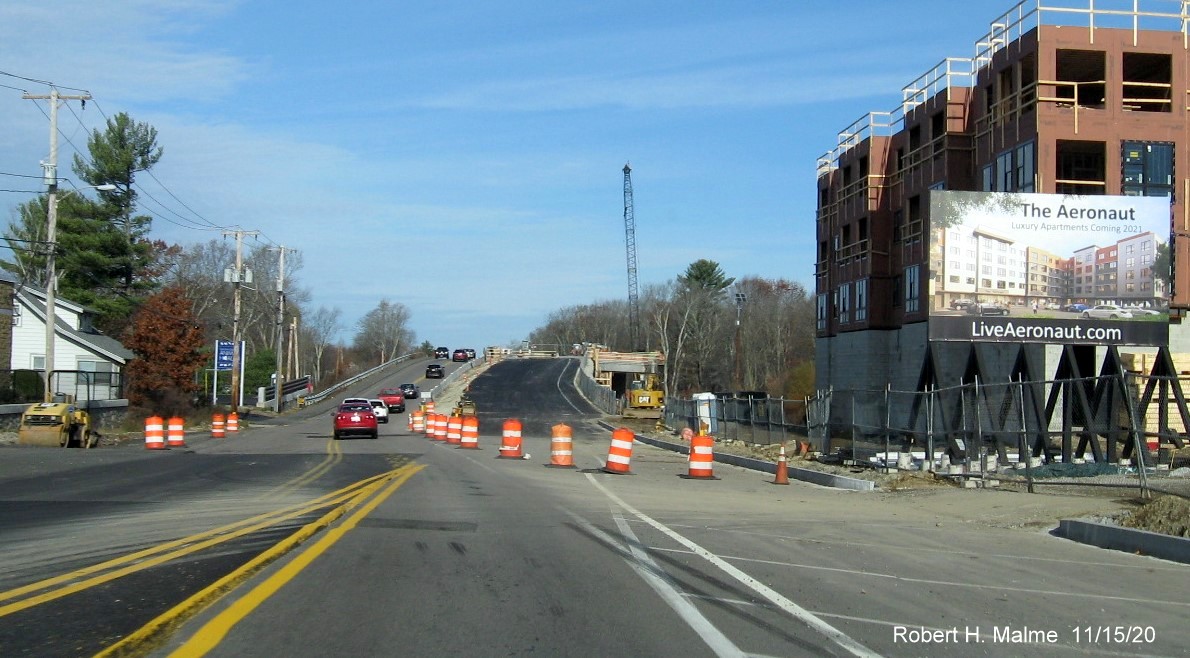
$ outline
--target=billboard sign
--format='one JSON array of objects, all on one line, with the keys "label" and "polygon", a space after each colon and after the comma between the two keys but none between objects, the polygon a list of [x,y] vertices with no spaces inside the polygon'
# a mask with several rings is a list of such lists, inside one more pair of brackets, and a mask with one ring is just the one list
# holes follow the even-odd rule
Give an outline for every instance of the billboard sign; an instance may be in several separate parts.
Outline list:
[{"label": "billboard sign", "polygon": [[1170,199],[1166,197],[1102,196],[985,192],[931,191],[930,202],[929,340],[1156,346],[1168,344],[1168,308]]}]

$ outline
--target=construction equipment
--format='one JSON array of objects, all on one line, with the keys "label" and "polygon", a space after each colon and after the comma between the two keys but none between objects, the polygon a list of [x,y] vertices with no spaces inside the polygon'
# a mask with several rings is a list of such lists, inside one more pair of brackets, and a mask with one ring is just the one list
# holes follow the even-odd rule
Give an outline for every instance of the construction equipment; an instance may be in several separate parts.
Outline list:
[{"label": "construction equipment", "polygon": [[637,375],[634,379],[629,382],[623,398],[623,416],[629,418],[641,418],[656,419],[661,417],[664,403],[664,393],[662,389],[660,378],[655,374],[646,373]]},{"label": "construction equipment", "polygon": [[629,323],[632,343],[631,348],[635,350],[641,348],[640,340],[639,299],[636,243],[633,192],[630,166],[626,163],[623,169],[624,177],[624,209],[625,237],[629,295],[628,299]]},{"label": "construction equipment", "polygon": [[98,444],[98,435],[92,433],[90,416],[86,410],[76,406],[73,396],[59,393],[54,395],[52,401],[32,404],[22,415],[18,433],[18,445],[92,448]]},{"label": "construction equipment", "polygon": [[468,395],[463,394],[458,401],[453,415],[458,416],[474,416],[477,412],[475,403]]}]

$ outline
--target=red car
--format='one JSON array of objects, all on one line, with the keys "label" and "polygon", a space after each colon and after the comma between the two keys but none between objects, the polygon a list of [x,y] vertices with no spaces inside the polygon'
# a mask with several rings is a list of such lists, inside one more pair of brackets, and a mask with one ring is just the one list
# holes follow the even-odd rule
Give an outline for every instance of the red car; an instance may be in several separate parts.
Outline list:
[{"label": "red car", "polygon": [[340,405],[334,415],[332,436],[336,440],[349,436],[363,436],[373,439],[378,438],[378,422],[370,403],[345,403]]},{"label": "red car", "polygon": [[399,413],[404,412],[406,407],[404,393],[400,388],[385,388],[380,390],[376,397],[383,401],[387,407],[390,413]]}]

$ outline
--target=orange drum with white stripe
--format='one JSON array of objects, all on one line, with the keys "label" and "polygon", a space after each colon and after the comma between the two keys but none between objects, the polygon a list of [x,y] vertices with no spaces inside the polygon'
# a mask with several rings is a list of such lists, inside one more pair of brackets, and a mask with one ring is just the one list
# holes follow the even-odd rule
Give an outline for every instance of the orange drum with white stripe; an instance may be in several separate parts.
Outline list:
[{"label": "orange drum with white stripe", "polygon": [[517,419],[508,419],[504,421],[502,431],[502,439],[498,457],[502,458],[523,459],[522,444],[522,423]]},{"label": "orange drum with white stripe", "polygon": [[462,417],[453,415],[448,418],[446,440],[447,444],[461,445],[462,427]]},{"label": "orange drum with white stripe", "polygon": [[145,445],[146,449],[157,450],[166,448],[164,437],[164,422],[162,418],[158,416],[152,416],[145,419]]},{"label": "orange drum with white stripe", "polygon": [[238,413],[232,412],[227,416],[226,427],[226,431],[229,433],[234,433],[239,431],[239,422]]},{"label": "orange drum with white stripe", "polygon": [[547,466],[557,468],[575,468],[573,461],[572,436],[572,428],[562,422],[551,427],[551,460]]},{"label": "orange drum with white stripe", "polygon": [[460,448],[475,449],[479,449],[478,438],[478,427],[479,425],[477,416],[473,415],[463,415],[462,420],[461,441]]},{"label": "orange drum with white stripe", "polygon": [[171,448],[180,447],[185,447],[184,434],[184,419],[179,417],[172,417],[168,420],[167,431],[167,438],[166,445]]},{"label": "orange drum with white stripe", "polygon": [[212,438],[225,438],[225,433],[224,416],[221,414],[217,413],[212,415],[211,430],[211,434]]},{"label": "orange drum with white stripe", "polygon": [[630,462],[634,439],[634,434],[630,429],[621,427],[614,430],[612,434],[612,439],[607,459],[603,471],[612,474],[630,474]]},{"label": "orange drum with white stripe", "polygon": [[714,456],[713,452],[714,438],[706,435],[691,436],[687,479],[716,479],[713,472]]},{"label": "orange drum with white stripe", "polygon": [[431,438],[436,441],[446,441],[447,423],[446,418],[442,414],[432,413],[430,417],[432,425],[432,431]]},{"label": "orange drum with white stripe", "polygon": [[428,417],[436,413],[435,403],[432,399],[424,402],[424,410],[427,417]]},{"label": "orange drum with white stripe", "polygon": [[426,430],[426,420],[425,413],[421,410],[415,410],[409,414],[411,424],[412,424],[411,428],[414,433],[424,434]]}]

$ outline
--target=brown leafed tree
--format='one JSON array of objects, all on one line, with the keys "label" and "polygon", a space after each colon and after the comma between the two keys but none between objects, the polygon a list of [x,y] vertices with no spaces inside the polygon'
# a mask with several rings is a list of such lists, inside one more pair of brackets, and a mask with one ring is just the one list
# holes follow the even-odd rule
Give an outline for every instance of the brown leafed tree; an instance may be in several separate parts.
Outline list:
[{"label": "brown leafed tree", "polygon": [[191,301],[187,298],[182,288],[174,286],[148,298],[138,311],[123,343],[138,356],[125,367],[129,379],[126,390],[130,405],[141,407],[158,414],[181,414],[192,408],[198,385],[194,374],[206,363],[208,356],[203,350],[205,341],[201,325],[193,313]]}]

